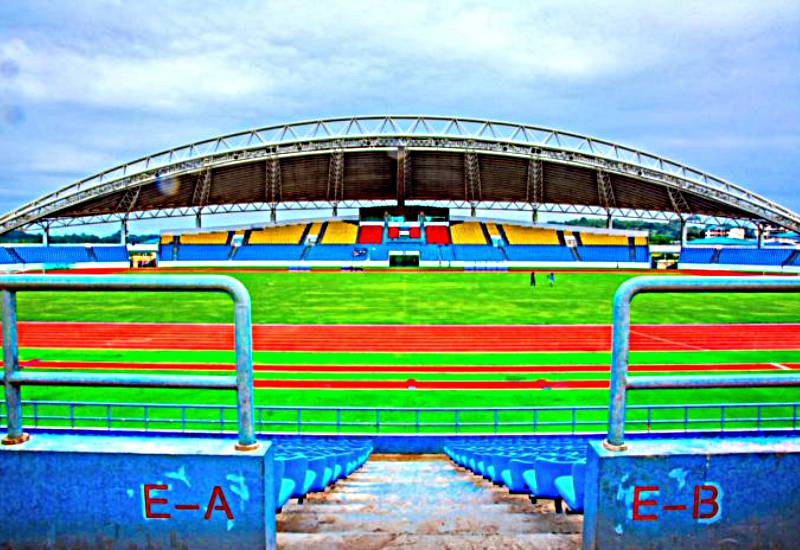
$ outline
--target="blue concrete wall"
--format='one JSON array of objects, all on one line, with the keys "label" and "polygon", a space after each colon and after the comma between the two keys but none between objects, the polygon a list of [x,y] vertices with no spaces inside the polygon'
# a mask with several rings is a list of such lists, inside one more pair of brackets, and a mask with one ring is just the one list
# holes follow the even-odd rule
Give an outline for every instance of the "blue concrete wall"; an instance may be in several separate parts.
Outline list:
[{"label": "blue concrete wall", "polygon": [[761,438],[690,439],[630,441],[628,451],[610,452],[597,442],[590,443],[587,466],[584,529],[584,548],[681,548],[685,547],[788,548],[800,546],[800,438]]},{"label": "blue concrete wall", "polygon": [[26,444],[0,448],[0,484],[4,489],[2,499],[3,520],[0,524],[0,547],[205,548],[275,548],[275,522],[272,471],[273,450],[270,443],[263,443],[255,452],[234,451],[234,441],[190,438],[155,438],[35,434]]}]

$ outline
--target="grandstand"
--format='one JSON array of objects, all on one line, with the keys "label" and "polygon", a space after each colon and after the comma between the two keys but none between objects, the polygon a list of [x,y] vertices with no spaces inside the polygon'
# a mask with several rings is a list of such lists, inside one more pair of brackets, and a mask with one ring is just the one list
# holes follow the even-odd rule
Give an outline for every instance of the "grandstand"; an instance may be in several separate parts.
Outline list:
[{"label": "grandstand", "polygon": [[[162,234],[159,261],[161,266],[176,267],[256,265],[290,267],[347,267],[356,264],[363,267],[389,267],[393,265],[466,269],[500,269],[550,266],[581,268],[650,268],[648,242],[645,233],[596,229],[576,231],[572,226],[530,226],[494,221],[454,221],[448,224],[423,221],[378,223],[351,219],[232,229],[227,231],[186,233],[176,236],[171,233]],[[392,261],[392,257],[414,257],[413,263]],[[243,235],[242,243],[237,245],[233,237],[236,232]],[[317,225],[317,239],[309,238]],[[227,244],[197,244],[213,242]]]},{"label": "grandstand", "polygon": [[130,266],[128,250],[125,246],[111,245],[76,246],[70,245],[36,246],[31,245],[0,246],[0,271],[12,271],[75,268],[83,269],[102,268],[125,268]]}]

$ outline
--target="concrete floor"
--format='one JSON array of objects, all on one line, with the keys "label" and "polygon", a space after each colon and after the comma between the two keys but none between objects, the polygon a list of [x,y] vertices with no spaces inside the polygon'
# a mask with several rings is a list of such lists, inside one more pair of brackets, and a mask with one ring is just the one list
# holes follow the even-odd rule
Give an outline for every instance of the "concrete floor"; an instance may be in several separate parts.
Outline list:
[{"label": "concrete floor", "polygon": [[552,503],[545,501],[533,505],[526,496],[514,495],[454,465],[443,455],[373,455],[363,468],[324,493],[311,496],[304,504],[289,503],[277,517],[279,547],[286,549],[346,548],[350,550],[388,548],[441,549],[472,548],[476,549],[579,548],[581,543],[582,515],[556,515]]}]

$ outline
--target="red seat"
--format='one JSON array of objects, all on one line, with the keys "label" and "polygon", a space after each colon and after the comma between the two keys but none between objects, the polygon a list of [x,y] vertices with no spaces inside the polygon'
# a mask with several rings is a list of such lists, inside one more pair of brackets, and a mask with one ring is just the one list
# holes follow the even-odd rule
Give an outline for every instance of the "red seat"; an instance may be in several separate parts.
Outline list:
[{"label": "red seat", "polygon": [[426,226],[426,240],[427,244],[437,244],[446,245],[451,243],[449,232],[449,228],[446,226]]},{"label": "red seat", "polygon": [[400,233],[399,227],[395,226],[391,226],[388,230],[388,237],[391,239],[397,239],[399,236],[399,231]]},{"label": "red seat", "polygon": [[361,227],[358,236],[357,242],[360,244],[381,244],[383,235],[383,227],[376,225],[366,225]]},{"label": "red seat", "polygon": [[415,226],[416,227],[410,227],[409,230],[409,236],[410,238],[419,239],[421,235],[421,231],[419,227]]}]

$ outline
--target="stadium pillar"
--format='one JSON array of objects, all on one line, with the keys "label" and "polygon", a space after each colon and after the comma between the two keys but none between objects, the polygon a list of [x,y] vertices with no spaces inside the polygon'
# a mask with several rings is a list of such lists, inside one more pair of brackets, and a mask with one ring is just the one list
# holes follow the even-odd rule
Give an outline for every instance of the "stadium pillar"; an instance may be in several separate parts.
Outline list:
[{"label": "stadium pillar", "polygon": [[332,206],[332,215],[333,217],[337,217],[338,215],[338,204],[334,202]]},{"label": "stadium pillar", "polygon": [[538,211],[535,207],[532,211],[532,223],[537,223],[538,221]]},{"label": "stadium pillar", "polygon": [[270,222],[274,224],[277,220],[277,215],[276,204],[275,206],[274,204],[270,206]]},{"label": "stadium pillar", "polygon": [[195,215],[195,223],[197,228],[201,228],[202,226],[202,220],[201,209],[198,208]]},{"label": "stadium pillar", "polygon": [[687,242],[688,232],[688,226],[687,221],[682,215],[680,218],[680,243],[682,248],[686,246]]},{"label": "stadium pillar", "polygon": [[128,223],[127,219],[121,220],[120,233],[120,244],[124,246],[127,244],[128,236]]},{"label": "stadium pillar", "polygon": [[610,210],[609,210],[607,214],[607,228],[609,229],[613,229],[613,217]]},{"label": "stadium pillar", "polygon": [[47,224],[43,226],[43,245],[45,246],[49,246],[50,242],[50,228],[49,224]]},{"label": "stadium pillar", "polygon": [[764,236],[763,238],[764,232],[764,226],[763,226],[759,224],[757,226],[756,224],[757,244],[757,248],[761,249],[763,246]]}]

